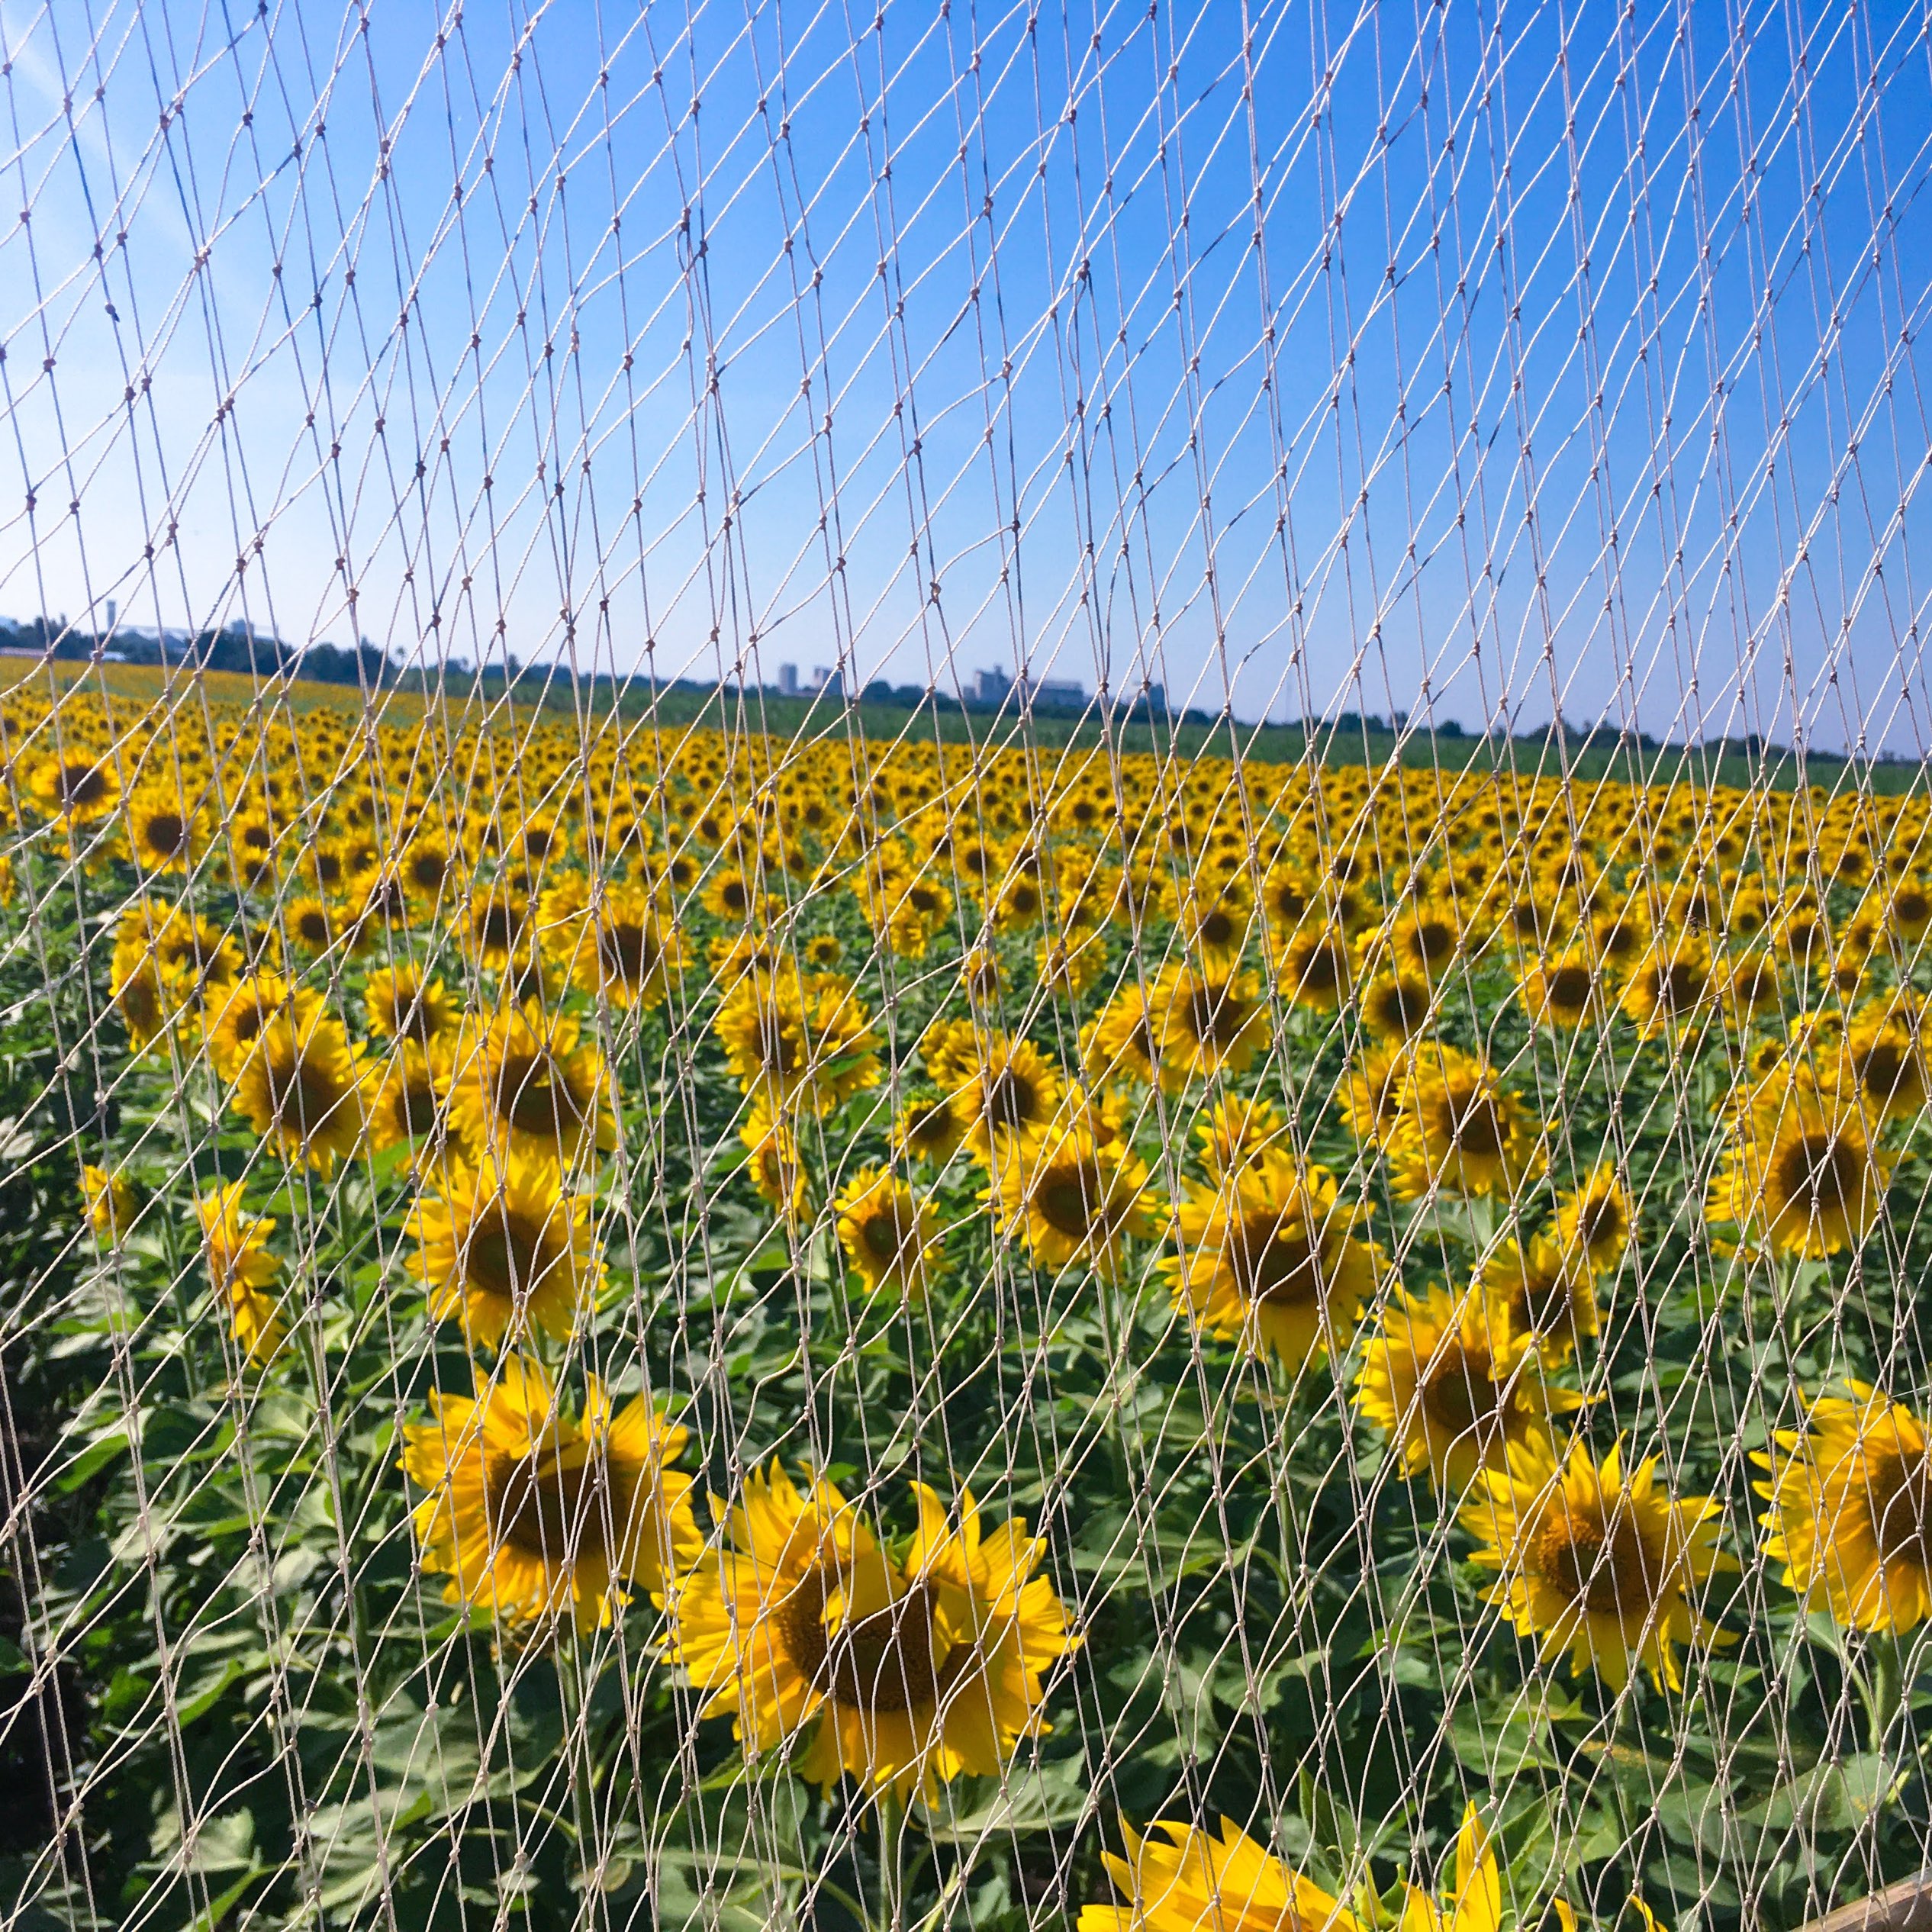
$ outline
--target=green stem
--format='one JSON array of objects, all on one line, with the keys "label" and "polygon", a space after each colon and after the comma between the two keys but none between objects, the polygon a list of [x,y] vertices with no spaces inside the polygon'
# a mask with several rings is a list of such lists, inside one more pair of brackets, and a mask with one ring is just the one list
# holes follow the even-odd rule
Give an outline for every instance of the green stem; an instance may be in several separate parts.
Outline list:
[{"label": "green stem", "polygon": [[1911,1680],[1906,1640],[1894,1631],[1874,1631],[1867,1641],[1868,1668],[1859,1678],[1859,1687],[1867,1708],[1869,1748],[1874,1755],[1882,1755],[1888,1738],[1907,1702]]},{"label": "green stem", "polygon": [[587,1719],[591,1680],[586,1667],[584,1640],[579,1634],[557,1632],[552,1652],[564,1725],[563,1748],[569,1766],[572,1814],[581,1871],[588,1885],[597,1840],[595,1770]]},{"label": "green stem", "polygon": [[906,1805],[894,1789],[881,1792],[877,1802],[880,1837],[880,1867],[887,1914],[885,1923],[888,1932],[902,1932],[903,1924],[903,1872],[902,1866]]}]

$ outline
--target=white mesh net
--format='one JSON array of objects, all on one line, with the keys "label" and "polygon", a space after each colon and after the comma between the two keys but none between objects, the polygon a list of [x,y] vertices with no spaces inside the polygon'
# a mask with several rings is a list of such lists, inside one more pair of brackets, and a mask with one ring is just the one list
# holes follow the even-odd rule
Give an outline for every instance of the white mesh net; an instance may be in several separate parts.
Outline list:
[{"label": "white mesh net", "polygon": [[1742,1932],[1888,1893],[1869,1924],[1922,1924],[1931,1859],[1932,1446],[1922,1318],[1932,1080],[1924,623],[1932,31],[1922,8],[1474,6],[429,8],[64,1],[0,8],[12,221],[0,241],[0,1924],[9,1927],[947,1927],[1116,1932]]}]

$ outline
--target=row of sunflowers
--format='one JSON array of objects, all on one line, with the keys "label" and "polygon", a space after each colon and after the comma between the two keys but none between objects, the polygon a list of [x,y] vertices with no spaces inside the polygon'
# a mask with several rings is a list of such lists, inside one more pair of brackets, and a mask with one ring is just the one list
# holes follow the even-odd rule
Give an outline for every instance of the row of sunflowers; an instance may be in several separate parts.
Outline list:
[{"label": "row of sunflowers", "polygon": [[189,687],[146,710],[17,691],[0,704],[10,1209],[2,1360],[16,1439],[0,1639],[8,1742],[38,1806],[0,1843],[5,1904],[76,1924],[693,1923],[1116,1927],[1789,1924],[1921,1865],[1932,1813],[1917,1723],[1932,1524],[1916,1278],[1924,1265],[1932,868],[1924,798],[1305,766],[830,739],[807,745],[536,716],[380,718],[208,704]]}]

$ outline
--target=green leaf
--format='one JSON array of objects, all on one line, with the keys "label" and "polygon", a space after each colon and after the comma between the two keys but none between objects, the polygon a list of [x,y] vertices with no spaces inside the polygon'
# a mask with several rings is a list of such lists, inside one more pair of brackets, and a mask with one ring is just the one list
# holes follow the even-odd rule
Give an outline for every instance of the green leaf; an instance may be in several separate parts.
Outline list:
[{"label": "green leaf", "polygon": [[130,1443],[125,1418],[116,1421],[108,1429],[92,1440],[56,1480],[56,1486],[63,1492],[70,1492],[84,1486],[94,1475],[129,1451]]},{"label": "green leaf", "polygon": [[1740,1811],[1740,1821],[1779,1835],[1795,1828],[1814,1832],[1845,1832],[1860,1827],[1883,1809],[1903,1785],[1905,1774],[1888,1757],[1865,1752],[1847,1758],[1824,1761],[1777,1787],[1767,1797]]},{"label": "green leaf", "polygon": [[[971,1846],[1009,1834],[1024,1834],[1051,1829],[1074,1829],[1095,1809],[1083,1759],[1072,1757],[1039,1765],[1015,1764],[998,1779],[976,1779],[949,1788],[936,1809],[919,1808],[913,1814],[919,1831],[934,1843]],[[963,1790],[978,1799],[962,1803],[958,1794]]]}]

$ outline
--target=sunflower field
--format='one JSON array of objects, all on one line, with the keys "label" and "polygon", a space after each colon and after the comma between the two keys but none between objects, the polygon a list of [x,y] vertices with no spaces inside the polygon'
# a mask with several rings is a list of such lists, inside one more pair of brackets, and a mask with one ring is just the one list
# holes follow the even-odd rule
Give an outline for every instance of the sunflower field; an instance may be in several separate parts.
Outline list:
[{"label": "sunflower field", "polygon": [[1932,1447],[1915,1285],[1927,1278],[1932,807],[1924,795],[1328,765],[741,733],[510,710],[285,710],[183,686],[136,705],[86,683],[17,686],[0,706],[8,828],[0,914],[4,1567],[0,1567],[0,1920],[10,1926],[1284,1928],[1788,1927],[1917,1870],[1932,1819],[1921,1718],[1932,1708]]}]

